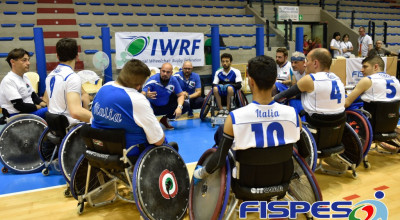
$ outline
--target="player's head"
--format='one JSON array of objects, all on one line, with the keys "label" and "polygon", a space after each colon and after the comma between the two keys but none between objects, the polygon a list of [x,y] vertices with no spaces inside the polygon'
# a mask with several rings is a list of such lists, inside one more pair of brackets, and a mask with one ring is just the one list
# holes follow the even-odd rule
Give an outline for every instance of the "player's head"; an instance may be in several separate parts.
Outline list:
[{"label": "player's head", "polygon": [[271,89],[275,82],[277,77],[277,70],[275,61],[274,59],[268,56],[263,55],[252,58],[248,62],[248,75],[254,82],[257,86],[259,90],[266,90]]},{"label": "player's head", "polygon": [[383,72],[385,67],[385,64],[383,60],[380,56],[369,56],[362,60],[362,67],[361,72],[365,75],[371,75],[378,72]]},{"label": "player's head", "polygon": [[15,48],[9,52],[7,57],[6,60],[9,65],[15,73],[20,74],[26,73],[29,70],[30,62],[29,63],[30,58],[29,53],[25,50],[21,48]]},{"label": "player's head", "polygon": [[60,62],[65,62],[73,60],[77,58],[78,54],[78,48],[77,41],[74,39],[68,38],[65,38],[61,39],[57,42],[56,47],[57,56]]},{"label": "player's head", "polygon": [[119,75],[118,74],[117,82],[126,87],[134,88],[139,90],[144,83],[146,79],[150,76],[150,71],[146,64],[145,64],[141,61],[137,59],[132,59],[126,63],[125,64],[122,69]]}]

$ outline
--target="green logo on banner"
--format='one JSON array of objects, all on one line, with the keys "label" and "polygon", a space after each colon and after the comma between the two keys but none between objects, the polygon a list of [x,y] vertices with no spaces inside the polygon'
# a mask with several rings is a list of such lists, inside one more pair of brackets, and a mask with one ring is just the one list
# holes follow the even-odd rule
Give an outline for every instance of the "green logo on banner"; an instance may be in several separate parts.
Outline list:
[{"label": "green logo on banner", "polygon": [[144,51],[147,46],[150,39],[149,37],[145,38],[147,37],[139,36],[141,37],[137,37],[131,41],[132,42],[128,45],[127,50],[132,56],[136,56],[140,54]]},{"label": "green logo on banner", "polygon": [[299,20],[303,20],[303,15],[299,15]]}]

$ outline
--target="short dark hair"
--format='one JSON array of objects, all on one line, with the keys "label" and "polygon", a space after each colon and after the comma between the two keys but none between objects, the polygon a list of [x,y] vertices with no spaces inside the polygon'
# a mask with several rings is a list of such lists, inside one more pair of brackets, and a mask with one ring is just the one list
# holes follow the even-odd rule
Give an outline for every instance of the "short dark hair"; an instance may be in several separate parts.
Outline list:
[{"label": "short dark hair", "polygon": [[77,42],[75,39],[67,38],[63,38],[58,41],[56,45],[56,51],[60,62],[64,62],[73,60],[77,57],[78,53],[78,47]]},{"label": "short dark hair", "polygon": [[385,64],[383,60],[380,56],[375,55],[373,56],[369,56],[362,60],[362,64],[366,63],[366,62],[372,65],[378,64],[378,65],[380,69],[380,71],[383,71],[385,67]]},{"label": "short dark hair", "polygon": [[225,54],[222,54],[220,58],[222,62],[223,57],[224,58],[229,58],[231,63],[233,59],[231,54],[227,53],[223,53]]},{"label": "short dark hair", "polygon": [[267,90],[272,88],[276,80],[277,76],[277,70],[275,60],[268,56],[263,55],[252,58],[248,62],[248,72],[249,76],[253,79],[257,86],[260,90]]},{"label": "short dark hair", "polygon": [[314,49],[309,53],[312,60],[318,60],[322,69],[330,69],[330,67],[332,63],[332,58],[331,54],[327,49],[323,48],[317,48],[315,49]]},{"label": "short dark hair", "polygon": [[340,33],[338,32],[334,32],[333,37],[333,38],[337,38],[335,37],[340,36]]},{"label": "short dark hair", "polygon": [[25,54],[27,54],[29,58],[30,57],[29,52],[22,48],[16,48],[14,49],[9,52],[7,57],[6,60],[10,67],[12,67],[11,60],[17,60],[23,58]]},{"label": "short dark hair", "polygon": [[283,53],[286,58],[288,55],[288,50],[285,48],[278,48],[276,51],[277,54],[279,52]]},{"label": "short dark hair", "polygon": [[347,33],[342,36],[342,42],[345,37],[349,37],[349,33],[348,35]]},{"label": "short dark hair", "polygon": [[151,72],[147,65],[141,61],[137,59],[131,59],[124,65],[119,75],[118,74],[117,82],[124,86],[132,88],[134,88],[139,85],[141,85],[145,82],[146,78],[150,76]]}]

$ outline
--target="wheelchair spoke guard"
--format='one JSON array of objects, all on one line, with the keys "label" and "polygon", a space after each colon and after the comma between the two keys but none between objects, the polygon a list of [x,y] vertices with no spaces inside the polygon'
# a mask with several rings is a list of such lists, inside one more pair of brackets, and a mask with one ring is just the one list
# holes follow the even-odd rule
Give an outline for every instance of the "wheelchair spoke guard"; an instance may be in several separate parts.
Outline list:
[{"label": "wheelchair spoke guard", "polygon": [[186,164],[177,152],[169,146],[156,146],[154,147],[149,147],[144,150],[136,162],[133,179],[134,198],[137,206],[142,216],[148,219],[181,219],[185,216],[188,204],[190,182]]},{"label": "wheelchair spoke guard", "polygon": [[[190,219],[201,220],[218,219],[221,213],[224,213],[226,208],[225,201],[229,196],[229,189],[225,190],[226,185],[227,181],[227,173],[226,166],[225,166],[211,174],[206,178],[195,185],[194,185],[192,180],[190,191],[189,204],[189,211]],[[200,158],[198,162],[198,165],[206,164],[211,157],[211,156],[216,150],[215,148],[211,148],[204,153]]]},{"label": "wheelchair spoke guard", "polygon": [[39,138],[47,126],[45,121],[39,117],[34,115],[24,115],[10,121],[3,129],[0,134],[0,160],[8,170],[17,173],[30,173],[39,171],[43,168],[44,164],[37,151]]},{"label": "wheelchair spoke guard", "polygon": [[345,149],[344,153],[341,154],[345,159],[354,164],[357,166],[360,164],[363,158],[363,148],[360,140],[357,134],[353,129],[347,122],[344,130],[342,140],[342,145],[343,143]]},{"label": "wheelchair spoke guard", "polygon": [[62,172],[67,182],[70,183],[71,175],[74,167],[80,156],[84,154],[86,147],[83,139],[80,135],[80,128],[82,127],[83,123],[77,125],[70,130],[63,140],[60,147],[58,154],[59,161]]}]

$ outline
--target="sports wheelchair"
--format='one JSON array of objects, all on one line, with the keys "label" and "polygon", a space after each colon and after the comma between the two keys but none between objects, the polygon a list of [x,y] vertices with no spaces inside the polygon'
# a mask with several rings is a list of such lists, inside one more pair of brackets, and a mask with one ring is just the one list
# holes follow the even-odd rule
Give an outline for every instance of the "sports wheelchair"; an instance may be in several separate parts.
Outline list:
[{"label": "sports wheelchair", "polygon": [[2,172],[6,173],[9,171],[16,173],[31,173],[40,171],[43,168],[44,164],[37,152],[38,141],[40,136],[47,126],[46,121],[40,117],[32,114],[18,114],[6,119],[7,123],[0,133],[0,160],[3,165]]},{"label": "sports wheelchair", "polygon": [[[364,166],[369,169],[370,165],[367,160],[367,154],[372,144],[375,143],[375,147],[374,150],[381,153],[387,153],[391,154],[400,152],[400,146],[398,140],[397,124],[399,119],[399,111],[400,101],[388,102],[376,102],[367,103],[367,102],[360,103],[363,105],[356,109],[354,108],[347,110],[349,116],[347,120],[352,127],[356,130],[364,146]],[[384,151],[380,150],[381,147]]]},{"label": "sports wheelchair", "polygon": [[[246,201],[272,201],[276,200],[297,201],[306,201],[311,204],[322,199],[322,195],[313,173],[297,151],[292,145],[285,145],[269,148],[240,150],[233,152],[231,151],[226,159],[225,166],[215,172],[195,185],[192,180],[189,201],[189,213],[190,219],[202,220],[205,219],[227,219],[234,218],[239,200]],[[203,165],[207,163],[216,149],[212,148],[204,153],[198,161],[198,165]],[[312,219],[311,213],[306,213],[296,219]],[[287,158],[281,155],[293,155]]]},{"label": "sports wheelchair", "polygon": [[[85,152],[78,161],[74,168],[71,178],[71,192],[74,198],[78,200],[78,213],[81,214],[84,209],[84,203],[86,202],[94,207],[100,206],[114,202],[118,198],[131,203],[135,203],[142,217],[146,219],[182,219],[186,213],[188,203],[189,189],[190,183],[187,169],[185,163],[178,153],[170,145],[156,146],[150,146],[146,147],[139,145],[132,146],[128,149],[125,148],[125,134],[124,130],[112,130],[96,129],[86,124],[81,127],[81,135],[85,143],[87,148]],[[136,147],[144,151],[137,157],[128,157],[128,152]]]},{"label": "sports wheelchair", "polygon": [[67,187],[63,195],[67,197],[71,195],[69,186],[71,174],[75,165],[79,158],[84,152],[86,149],[85,144],[79,133],[80,133],[80,129],[84,123],[74,124],[76,125],[70,125],[66,116],[47,112],[46,115],[46,120],[49,126],[46,129],[42,134],[39,140],[39,155],[45,164],[45,168],[42,170],[42,174],[46,176],[50,173],[50,169],[54,169],[57,173],[62,173],[67,183]]},{"label": "sports wheelchair", "polygon": [[[209,92],[204,100],[200,113],[200,119],[204,121],[206,117],[210,110],[211,110],[211,123],[212,127],[215,127],[215,125],[219,125],[224,124],[226,117],[221,117],[217,116],[216,112],[218,107],[215,98],[213,94],[213,90],[212,88],[210,92]],[[243,91],[239,89],[235,91],[234,95],[231,99],[231,106],[230,110],[234,110],[234,109],[242,107],[248,104],[248,101]],[[226,98],[221,98],[222,107],[227,105],[226,100]]]}]

